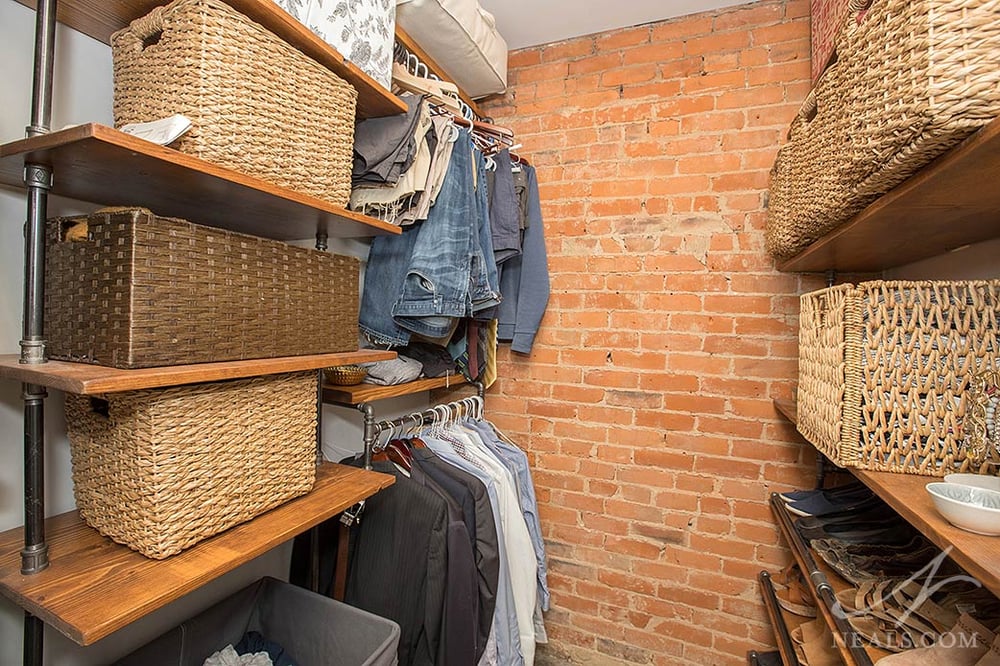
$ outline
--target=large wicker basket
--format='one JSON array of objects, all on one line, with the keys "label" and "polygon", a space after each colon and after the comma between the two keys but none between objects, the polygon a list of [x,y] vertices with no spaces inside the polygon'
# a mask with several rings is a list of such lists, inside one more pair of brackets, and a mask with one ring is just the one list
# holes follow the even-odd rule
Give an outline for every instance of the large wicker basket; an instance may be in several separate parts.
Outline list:
[{"label": "large wicker basket", "polygon": [[838,44],[838,56],[845,64],[849,95],[844,113],[849,117],[854,143],[854,160],[863,170],[857,185],[859,197],[867,201],[883,194],[1000,114],[1000,0],[852,0],[860,13],[849,16]]},{"label": "large wicker basket", "polygon": [[81,518],[100,533],[151,558],[162,559],[309,491],[315,481],[316,443],[316,373],[304,372],[206,384],[111,394],[97,398],[69,394],[66,398],[67,431],[71,446],[74,493]]},{"label": "large wicker basket", "polygon": [[874,282],[840,285],[801,296],[799,348],[798,430],[824,454],[839,465],[872,470],[940,476],[953,472],[984,471],[982,465],[971,462],[962,444],[970,381],[978,372],[993,368],[1000,353],[997,322],[1000,315],[1000,281],[954,282]]},{"label": "large wicker basket", "polygon": [[82,218],[54,218],[48,222],[45,285],[46,350],[51,358],[127,368],[351,351],[358,347],[358,259],[193,224],[180,219],[157,217],[144,208],[111,209]]},{"label": "large wicker basket", "polygon": [[788,143],[780,151],[771,175],[766,238],[768,252],[780,258],[793,256],[842,223],[1000,114],[1000,0],[850,0],[850,11],[836,39],[834,62],[819,80],[802,113],[793,120]]},{"label": "large wicker basket", "polygon": [[219,0],[179,0],[158,8],[111,36],[114,66],[114,117],[116,126],[159,119],[179,113],[191,118],[194,127],[172,146],[212,162],[345,206],[349,200],[355,112],[357,93],[347,82]]}]

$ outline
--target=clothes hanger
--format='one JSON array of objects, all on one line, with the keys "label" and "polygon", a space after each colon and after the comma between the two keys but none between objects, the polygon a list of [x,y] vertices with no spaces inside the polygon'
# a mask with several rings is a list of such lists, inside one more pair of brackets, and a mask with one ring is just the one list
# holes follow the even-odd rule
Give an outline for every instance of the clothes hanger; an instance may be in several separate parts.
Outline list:
[{"label": "clothes hanger", "polygon": [[452,113],[461,114],[462,110],[456,97],[458,93],[457,86],[448,82],[419,76],[410,73],[399,63],[393,63],[392,74],[393,84],[400,89],[411,93],[425,95],[431,103],[447,108]]}]

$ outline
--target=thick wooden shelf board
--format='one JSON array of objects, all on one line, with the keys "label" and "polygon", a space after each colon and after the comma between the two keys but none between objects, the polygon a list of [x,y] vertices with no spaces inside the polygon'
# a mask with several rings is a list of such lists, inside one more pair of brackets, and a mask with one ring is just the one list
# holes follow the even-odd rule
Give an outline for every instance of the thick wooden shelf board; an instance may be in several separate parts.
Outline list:
[{"label": "thick wooden shelf board", "polygon": [[191,222],[279,240],[308,239],[323,231],[330,237],[359,237],[401,233],[397,226],[340,207],[326,201],[213,164],[193,156],[140,139],[103,125],[91,123],[0,146],[0,183],[22,188],[24,163],[52,166],[54,174],[51,193],[102,205],[147,207],[158,215],[183,218]]},{"label": "thick wooden shelf board", "polygon": [[931,498],[925,489],[927,484],[941,479],[925,476],[850,469],[851,473],[871,489],[907,521],[950,556],[953,561],[995,594],[1000,596],[1000,538],[975,534],[952,526],[935,509]]},{"label": "thick wooden shelf board", "polygon": [[[895,510],[901,517],[948,554],[959,566],[1000,597],[1000,538],[978,535],[952,526],[936,511],[930,496],[925,489],[928,483],[941,480],[935,477],[885,472],[876,472],[852,468],[846,469],[866,485]],[[795,424],[796,408],[795,402],[774,400],[775,407]]]},{"label": "thick wooden shelf board", "polygon": [[778,269],[790,272],[818,272],[831,269],[843,272],[875,272],[910,263],[1000,236],[1000,168],[1000,119],[997,119],[911,178],[872,204],[853,219],[814,243],[794,257],[778,263]]},{"label": "thick wooden shelf board", "polygon": [[46,520],[46,535],[50,548],[50,567],[30,576],[21,575],[19,552],[24,542],[21,527],[0,534],[0,592],[77,643],[87,646],[149,613],[262,554],[395,482],[392,476],[326,462],[318,468],[315,489],[244,524],[232,528],[170,558],[158,562],[111,541],[84,524],[75,511]]},{"label": "thick wooden shelf board", "polygon": [[87,395],[180,385],[317,369],[334,366],[392,359],[396,356],[395,352],[367,349],[354,352],[195,364],[136,369],[119,369],[103,366],[52,360],[43,364],[20,364],[18,355],[0,355],[0,379],[9,379],[78,394]]},{"label": "thick wooden shelf board", "polygon": [[395,397],[441,388],[452,387],[468,383],[462,374],[454,374],[443,377],[419,379],[412,382],[397,385],[385,386],[370,384],[361,384],[350,386],[341,386],[324,383],[323,388],[323,402],[352,406],[368,402]]},{"label": "thick wooden shelf board", "polygon": [[[292,17],[270,0],[224,0],[227,4],[258,23],[299,50],[325,66],[352,85],[358,90],[357,116],[364,118],[387,116],[405,112],[406,108],[402,102],[311,31]],[[166,0],[59,0],[57,14],[58,21],[101,42],[109,44],[112,33],[128,26],[134,19],[144,16],[157,6],[167,4]],[[17,0],[30,8],[36,8],[36,0]]]}]

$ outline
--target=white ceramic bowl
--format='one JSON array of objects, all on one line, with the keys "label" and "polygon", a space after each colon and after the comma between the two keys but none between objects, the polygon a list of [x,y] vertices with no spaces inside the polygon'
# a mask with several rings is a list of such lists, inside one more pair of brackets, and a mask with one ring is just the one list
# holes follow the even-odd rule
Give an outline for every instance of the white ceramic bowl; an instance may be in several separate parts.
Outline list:
[{"label": "white ceramic bowl", "polygon": [[991,536],[1000,535],[1000,492],[971,486],[944,482],[932,482],[925,487],[931,496],[937,510],[953,525],[971,532]]},{"label": "white ceramic bowl", "polygon": [[944,477],[944,482],[976,487],[983,488],[1000,492],[1000,477],[988,475],[961,473],[949,474]]}]

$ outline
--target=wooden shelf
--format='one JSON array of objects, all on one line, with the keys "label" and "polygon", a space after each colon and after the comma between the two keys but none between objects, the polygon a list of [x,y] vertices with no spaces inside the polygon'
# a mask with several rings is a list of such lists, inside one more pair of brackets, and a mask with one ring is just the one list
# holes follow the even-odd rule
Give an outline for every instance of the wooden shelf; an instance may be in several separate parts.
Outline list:
[{"label": "wooden shelf", "polygon": [[[358,90],[357,115],[362,118],[387,116],[405,112],[407,106],[311,31],[288,14],[271,0],[224,0],[227,4],[258,23],[299,50],[325,66],[352,85]],[[132,20],[144,16],[157,6],[166,4],[168,0],[59,0],[57,17],[60,22],[109,45],[111,33],[127,27]],[[36,8],[36,0],[17,0],[30,8]]]},{"label": "wooden shelf", "polygon": [[368,349],[353,352],[194,364],[136,369],[119,369],[103,366],[61,361],[51,361],[38,365],[20,364],[18,355],[0,355],[0,379],[9,379],[83,395],[90,395],[224,380],[288,372],[311,370],[334,366],[392,359],[396,356],[395,352]]},{"label": "wooden shelf", "polygon": [[851,220],[816,242],[794,257],[778,263],[779,270],[793,272],[816,272],[830,269],[849,272],[876,272],[945,253],[975,243],[1000,237],[1000,189],[993,185],[1000,180],[1000,119],[996,119],[961,144],[879,199]]},{"label": "wooden shelf", "polygon": [[399,227],[353,212],[320,199],[243,174],[95,123],[91,123],[31,138],[0,145],[0,183],[23,188],[23,169],[26,162],[52,166],[54,173],[51,193],[97,204],[121,206],[143,206],[162,216],[179,217],[195,223],[281,240],[309,239],[322,231],[333,237],[358,237],[400,233]]},{"label": "wooden shelf", "polygon": [[361,384],[350,386],[341,386],[324,383],[323,388],[323,402],[349,406],[431,390],[456,386],[467,383],[466,378],[460,374],[454,374],[443,377],[419,379],[408,383],[388,386],[369,384]]},{"label": "wooden shelf", "polygon": [[773,404],[777,411],[793,424],[797,424],[797,409],[796,402],[792,400],[773,399]]},{"label": "wooden shelf", "polygon": [[[1000,538],[979,535],[954,527],[939,514],[925,488],[927,484],[940,479],[920,475],[880,472],[850,468],[846,470],[860,480],[895,510],[898,514],[937,546],[948,553],[952,560],[996,595],[1000,597]],[[775,407],[795,424],[796,407],[794,402],[774,400]]]},{"label": "wooden shelf", "polygon": [[979,535],[954,527],[939,514],[925,488],[927,484],[941,479],[923,476],[851,469],[851,473],[872,490],[908,522],[949,555],[952,560],[996,595],[1000,596],[1000,538]]},{"label": "wooden shelf", "polygon": [[46,533],[50,549],[50,567],[29,577],[19,573],[19,550],[24,546],[21,527],[0,534],[0,592],[77,643],[87,646],[149,613],[262,554],[395,482],[392,476],[326,462],[318,468],[316,485],[310,493],[280,506],[250,521],[232,528],[165,560],[155,561],[107,539],[83,523],[75,511],[46,520]]}]

